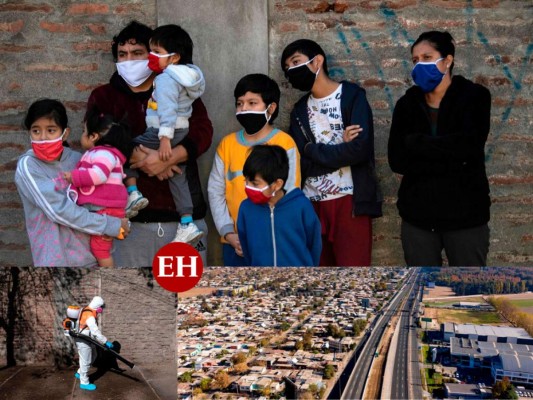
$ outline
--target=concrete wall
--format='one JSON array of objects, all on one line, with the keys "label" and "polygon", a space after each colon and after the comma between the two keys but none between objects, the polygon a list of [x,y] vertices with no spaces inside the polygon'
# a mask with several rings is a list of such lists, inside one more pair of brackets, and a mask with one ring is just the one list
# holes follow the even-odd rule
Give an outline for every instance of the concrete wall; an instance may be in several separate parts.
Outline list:
[{"label": "concrete wall", "polygon": [[[211,148],[198,160],[204,193],[207,195],[207,183],[216,149],[221,138],[240,128],[235,116],[235,102],[233,91],[238,81],[244,76],[251,73],[261,73],[268,74],[268,18],[266,1],[232,0],[217,0],[216,4],[211,0],[159,0],[157,4],[158,12],[158,24],[179,23],[190,34],[194,44],[193,60],[203,71],[206,81],[206,91],[202,97],[214,127],[214,136]],[[213,265],[221,265],[222,254],[219,236],[209,213],[207,219],[209,226],[208,251],[208,264]]]},{"label": "concrete wall", "polygon": [[[175,368],[176,307],[176,297],[153,282],[149,275],[150,269],[104,270],[74,269],[64,269],[2,268],[0,272],[0,344],[0,365],[4,365],[6,354],[6,331],[4,323],[8,314],[8,309],[14,310],[15,319],[8,325],[13,327],[14,337],[15,358],[18,365],[68,365],[72,363],[76,353],[73,340],[64,336],[61,326],[68,305],[87,305],[94,296],[99,295],[106,301],[106,309],[100,318],[99,325],[104,335],[112,341],[116,340],[120,342],[122,347],[121,352],[126,358],[142,366],[149,364],[165,364],[170,369]],[[13,286],[14,276],[18,275],[18,284]],[[11,298],[8,293],[16,293]]]},{"label": "concrete wall", "polygon": [[[531,186],[533,174],[531,164],[532,142],[532,25],[533,10],[529,1],[491,0],[393,0],[331,1],[268,0],[268,41],[260,32],[241,30],[241,24],[257,19],[266,2],[182,1],[131,1],[126,4],[113,0],[99,3],[57,2],[13,2],[0,4],[0,264],[23,265],[31,262],[24,227],[21,205],[13,183],[13,175],[17,156],[28,148],[28,140],[19,127],[25,109],[36,98],[46,96],[58,97],[66,103],[75,128],[79,128],[84,104],[92,88],[107,81],[114,68],[109,51],[111,37],[133,17],[154,26],[156,21],[181,23],[190,32],[196,45],[195,61],[208,72],[207,92],[204,98],[216,126],[212,150],[200,160],[204,189],[213,153],[220,138],[237,126],[232,111],[232,92],[236,78],[250,72],[245,66],[256,59],[247,59],[239,71],[231,69],[251,46],[254,56],[268,50],[268,71],[282,86],[281,112],[277,122],[280,128],[287,129],[289,108],[301,94],[288,87],[279,67],[279,56],[285,45],[298,38],[306,37],[318,41],[326,50],[331,73],[334,78],[353,80],[364,86],[375,115],[376,149],[379,175],[385,196],[384,217],[375,221],[373,265],[403,265],[403,260],[399,236],[399,218],[394,204],[399,180],[389,169],[386,159],[386,144],[394,104],[410,85],[409,46],[421,32],[433,29],[449,29],[457,43],[455,72],[488,86],[493,96],[491,133],[486,148],[487,169],[491,185],[492,207],[490,265],[533,265],[533,222]],[[211,233],[209,244],[209,264],[219,264],[217,240]],[[82,129],[75,129],[74,139],[78,139]]]}]

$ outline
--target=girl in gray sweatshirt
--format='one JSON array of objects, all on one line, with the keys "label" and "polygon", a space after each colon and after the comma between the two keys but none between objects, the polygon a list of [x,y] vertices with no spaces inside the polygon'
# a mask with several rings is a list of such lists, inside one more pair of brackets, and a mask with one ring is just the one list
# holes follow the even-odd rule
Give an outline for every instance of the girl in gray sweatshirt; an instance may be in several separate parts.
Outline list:
[{"label": "girl in gray sweatshirt", "polygon": [[63,177],[64,172],[73,170],[80,159],[81,154],[63,145],[70,132],[65,107],[57,100],[44,99],[34,102],[29,108],[24,122],[25,128],[29,130],[32,148],[19,158],[15,175],[15,182],[23,204],[26,226],[31,248],[34,266],[96,266],[96,261],[90,250],[89,243],[89,235],[105,235],[116,237],[123,233],[125,237],[129,231],[128,220],[89,212],[86,208],[77,206],[67,195],[68,184]]}]

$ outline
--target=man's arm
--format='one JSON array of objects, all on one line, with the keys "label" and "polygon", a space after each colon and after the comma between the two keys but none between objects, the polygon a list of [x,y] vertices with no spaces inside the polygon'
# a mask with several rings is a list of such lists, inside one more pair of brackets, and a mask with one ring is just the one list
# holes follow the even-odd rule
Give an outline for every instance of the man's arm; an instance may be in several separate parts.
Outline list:
[{"label": "man's arm", "polygon": [[172,157],[166,162],[159,160],[158,152],[141,146],[141,151],[134,153],[132,168],[139,168],[150,176],[170,173],[170,175],[164,176],[159,178],[168,178],[173,174],[170,169],[178,164],[185,162],[189,159],[195,159],[207,151],[212,142],[213,132],[213,126],[208,116],[207,111],[201,99],[196,99],[192,105],[192,114],[189,120],[189,134],[183,139],[181,143],[172,149]]}]

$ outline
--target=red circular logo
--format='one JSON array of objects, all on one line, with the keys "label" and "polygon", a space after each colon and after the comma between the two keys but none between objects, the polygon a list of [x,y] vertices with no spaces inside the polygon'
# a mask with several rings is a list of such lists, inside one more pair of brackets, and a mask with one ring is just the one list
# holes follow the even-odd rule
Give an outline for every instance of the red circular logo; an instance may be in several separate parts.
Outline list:
[{"label": "red circular logo", "polygon": [[183,243],[173,242],[162,247],[156,254],[152,263],[153,273],[160,286],[169,291],[179,293],[187,291],[193,288],[200,281],[203,271],[203,261],[198,251],[190,245]]}]

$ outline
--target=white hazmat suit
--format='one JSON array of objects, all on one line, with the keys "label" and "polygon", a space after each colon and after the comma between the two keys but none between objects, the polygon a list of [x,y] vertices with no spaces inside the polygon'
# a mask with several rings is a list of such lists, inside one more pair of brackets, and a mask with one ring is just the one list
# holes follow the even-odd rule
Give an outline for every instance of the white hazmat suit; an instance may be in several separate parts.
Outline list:
[{"label": "white hazmat suit", "polygon": [[[77,372],[80,378],[80,385],[89,385],[88,372],[92,363],[96,360],[96,349],[94,345],[86,342],[81,339],[74,338],[78,350],[80,367]],[[86,327],[80,326],[79,329],[81,334],[88,336],[103,344],[107,343],[107,338],[103,335],[98,327],[96,320],[91,312],[86,311],[84,317],[80,312],[79,321],[80,324],[84,320]],[[89,304],[88,308],[95,311],[104,305],[104,301],[100,296],[95,296]]]}]

